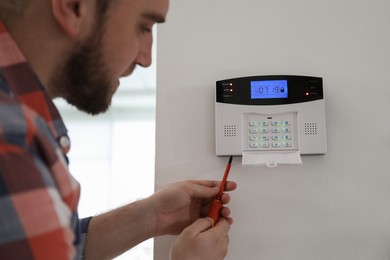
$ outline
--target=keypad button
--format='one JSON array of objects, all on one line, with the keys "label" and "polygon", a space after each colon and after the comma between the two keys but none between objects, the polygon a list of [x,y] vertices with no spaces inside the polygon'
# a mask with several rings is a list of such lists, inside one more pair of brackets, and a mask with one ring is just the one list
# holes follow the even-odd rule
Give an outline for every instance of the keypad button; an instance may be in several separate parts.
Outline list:
[{"label": "keypad button", "polygon": [[256,126],[259,124],[255,121],[250,121],[249,124],[249,126],[253,126],[251,127]]},{"label": "keypad button", "polygon": [[285,127],[284,129],[283,127],[283,132],[286,133],[291,133],[291,128]]},{"label": "keypad button", "polygon": [[249,140],[250,138],[250,141],[258,141],[258,137],[256,136],[250,136]]},{"label": "keypad button", "polygon": [[268,148],[269,147],[269,143],[265,142],[264,142],[259,145],[263,148]]},{"label": "keypad button", "polygon": [[261,140],[264,141],[268,141],[269,140],[269,136],[261,136]]},{"label": "keypad button", "polygon": [[280,133],[280,129],[278,128],[272,128],[272,133]]},{"label": "keypad button", "polygon": [[274,142],[273,144],[272,142],[272,147],[277,148],[281,147],[281,144],[278,142]]},{"label": "keypad button", "polygon": [[285,140],[291,140],[291,135],[286,135],[282,138]]},{"label": "keypad button", "polygon": [[249,130],[250,135],[251,134],[255,134],[258,133],[258,129],[252,128],[250,129]]},{"label": "keypad button", "polygon": [[258,148],[259,144],[258,146],[258,143],[250,143],[250,148]]},{"label": "keypad button", "polygon": [[283,146],[286,147],[291,147],[291,142],[283,142]]},{"label": "keypad button", "polygon": [[262,133],[268,133],[269,132],[268,128],[261,128],[260,131]]}]

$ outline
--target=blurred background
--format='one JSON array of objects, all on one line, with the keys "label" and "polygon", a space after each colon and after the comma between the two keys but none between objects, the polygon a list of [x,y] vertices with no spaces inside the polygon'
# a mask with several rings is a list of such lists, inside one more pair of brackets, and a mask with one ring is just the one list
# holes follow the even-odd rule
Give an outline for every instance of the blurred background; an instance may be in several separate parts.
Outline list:
[{"label": "blurred background", "polygon": [[[137,68],[131,76],[121,79],[119,88],[112,101],[111,107],[106,113],[96,116],[88,115],[67,104],[62,98],[54,100],[66,124],[71,142],[71,149],[68,155],[70,162],[70,173],[81,183],[81,198],[79,206],[79,214],[81,218],[95,215],[137,200],[150,196],[154,190],[155,129],[156,71],[156,40],[154,40],[153,49],[153,64],[148,68]],[[125,259],[140,260],[153,259],[153,239],[150,239],[115,259]],[[156,26],[152,34],[156,35]]]}]

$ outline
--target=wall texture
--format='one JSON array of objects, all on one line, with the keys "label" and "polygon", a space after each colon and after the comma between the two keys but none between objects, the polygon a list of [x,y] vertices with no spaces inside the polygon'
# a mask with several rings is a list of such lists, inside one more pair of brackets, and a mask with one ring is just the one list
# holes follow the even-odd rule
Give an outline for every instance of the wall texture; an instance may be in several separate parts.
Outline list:
[{"label": "wall texture", "polygon": [[[328,143],[328,154],[320,156],[305,156],[301,166],[280,166],[273,168],[241,166],[241,157],[234,158],[230,178],[238,183],[238,189],[232,193],[230,207],[235,221],[231,229],[229,253],[226,259],[291,259],[295,260],[316,259],[390,259],[390,48],[390,0],[244,0],[221,0],[205,1],[171,0],[168,22],[158,28],[157,97],[156,189],[168,183],[186,179],[221,179],[227,159],[215,157],[214,122],[214,93],[216,80],[245,76],[274,74],[320,76],[324,81]],[[162,237],[155,240],[155,259],[168,259],[170,245],[175,237]]]}]

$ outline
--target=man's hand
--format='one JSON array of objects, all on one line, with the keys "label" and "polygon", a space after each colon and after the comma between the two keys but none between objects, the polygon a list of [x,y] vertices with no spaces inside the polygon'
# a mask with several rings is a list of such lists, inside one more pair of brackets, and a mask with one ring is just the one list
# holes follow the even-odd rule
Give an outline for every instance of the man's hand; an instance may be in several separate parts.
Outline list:
[{"label": "man's hand", "polygon": [[[173,184],[157,192],[148,199],[152,200],[156,218],[156,235],[178,234],[185,228],[201,217],[206,217],[209,207],[209,205],[218,193],[220,181],[187,181]],[[221,212],[221,217],[226,219],[226,223],[231,224],[233,220],[229,217],[230,211],[228,208],[224,207]],[[227,182],[225,189],[227,191],[231,191],[236,188],[236,184],[233,182]],[[225,193],[222,197],[223,204],[230,202],[230,196]]]},{"label": "man's hand", "polygon": [[228,243],[228,232],[230,228],[230,224],[226,219],[220,218],[216,225],[212,228],[213,221],[209,218],[200,218],[185,229],[183,231],[174,243],[171,249],[171,260],[191,259],[214,260],[224,259],[227,253]]}]

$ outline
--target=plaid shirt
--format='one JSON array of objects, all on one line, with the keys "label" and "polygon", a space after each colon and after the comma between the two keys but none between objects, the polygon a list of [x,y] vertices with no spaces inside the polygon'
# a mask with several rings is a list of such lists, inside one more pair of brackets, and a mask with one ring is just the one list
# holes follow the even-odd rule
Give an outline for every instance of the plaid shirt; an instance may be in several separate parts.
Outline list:
[{"label": "plaid shirt", "polygon": [[83,251],[89,219],[78,220],[77,209],[80,192],[80,186],[68,172],[66,154],[69,150],[70,144],[65,126],[55,106],[17,46],[0,22],[0,259],[80,259]]}]

